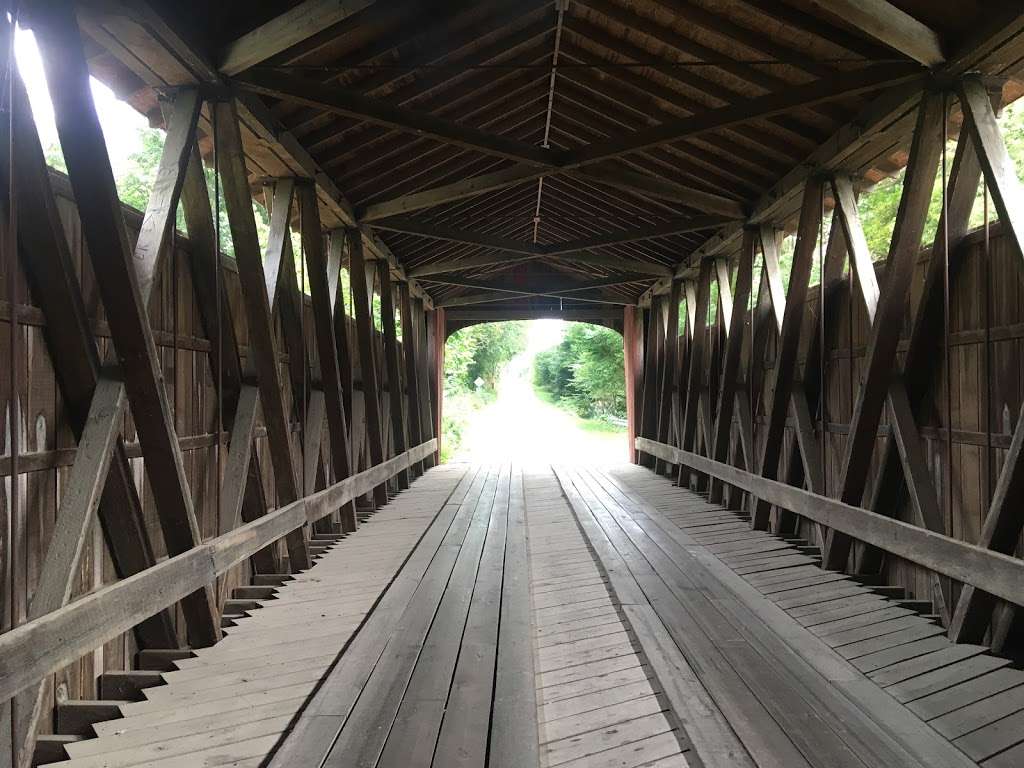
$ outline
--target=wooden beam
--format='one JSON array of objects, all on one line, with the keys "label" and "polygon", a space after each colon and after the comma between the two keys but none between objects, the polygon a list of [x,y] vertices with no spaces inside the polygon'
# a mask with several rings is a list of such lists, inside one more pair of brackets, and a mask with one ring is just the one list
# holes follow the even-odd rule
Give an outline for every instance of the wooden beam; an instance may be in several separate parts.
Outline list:
[{"label": "wooden beam", "polygon": [[401,455],[272,512],[227,534],[205,542],[176,557],[164,560],[151,568],[87,594],[61,609],[0,635],[0,702],[9,699],[42,678],[119,635],[146,617],[182,599],[271,543],[327,515],[385,481],[397,472],[436,450],[436,440],[432,439]]},{"label": "wooden beam", "polygon": [[273,18],[234,40],[223,49],[218,57],[220,72],[232,76],[257,65],[325,31],[374,4],[374,0],[305,0],[289,10]]},{"label": "wooden beam", "polygon": [[[926,450],[913,417],[913,411],[902,379],[896,376],[888,384],[887,407],[899,456],[902,462],[906,486],[918,524],[940,533],[945,533],[945,523],[926,458]],[[850,259],[869,322],[869,327],[873,327],[878,309],[880,291],[860,219],[850,180],[841,174],[833,179],[837,215],[843,228],[844,238],[849,245]],[[941,584],[935,576],[932,588],[932,601],[936,611],[948,623],[948,611]]]},{"label": "wooden beam", "polygon": [[[380,408],[380,389],[373,351],[375,330],[371,310],[371,296],[368,279],[372,277],[367,269],[362,240],[358,232],[354,230],[349,233],[349,247],[351,290],[356,326],[356,333],[366,424],[366,433],[370,462],[375,465],[384,461],[383,436]],[[387,503],[387,489],[381,484],[374,488],[374,500],[380,507]]]},{"label": "wooden beam", "polygon": [[585,322],[612,321],[621,319],[623,309],[614,307],[574,308],[559,309],[557,306],[549,307],[512,306],[489,309],[446,309],[446,318],[449,328],[465,327],[476,324],[506,320],[547,319],[561,319]]},{"label": "wooden beam", "polygon": [[861,222],[852,183],[848,176],[840,174],[833,177],[832,184],[836,203],[835,211],[843,230],[852,268],[856,275],[868,319],[869,327],[874,324],[880,292],[874,266]]},{"label": "wooden beam", "polygon": [[[424,441],[436,437],[434,411],[435,404],[431,392],[431,380],[432,373],[428,358],[430,354],[428,328],[429,317],[421,301],[414,298],[412,302],[412,314],[415,323],[417,366],[419,373],[417,379],[419,388],[416,394],[419,400],[421,420],[421,436]],[[439,462],[439,456],[432,452],[423,458],[423,468],[430,468]]]},{"label": "wooden beam", "polygon": [[[808,177],[824,170],[834,170],[842,168],[849,158],[873,141],[877,140],[880,133],[899,125],[920,99],[921,89],[915,84],[905,84],[884,91],[864,107],[853,120],[844,124],[803,161],[780,178],[752,207],[745,221],[750,225],[767,223],[778,220],[787,214]],[[705,257],[726,252],[739,245],[743,229],[743,224],[730,224],[710,237],[675,268],[679,276],[691,276],[695,264]],[[639,300],[642,305],[653,292],[664,292],[666,284],[659,283]]]},{"label": "wooden beam", "polygon": [[[15,68],[11,76],[12,121],[0,122],[0,141],[9,140],[8,130],[13,129],[13,152],[0,157],[1,177],[12,178],[18,191],[17,226],[20,259],[34,299],[46,318],[44,334],[69,424],[76,439],[81,441],[100,373],[100,359],[76,271],[48,175],[46,164],[24,85]],[[103,533],[118,578],[126,578],[157,563],[123,439],[118,436],[98,512]],[[169,648],[178,646],[175,620],[170,611],[161,611],[134,629],[141,648]],[[7,167],[8,158],[14,159],[13,170]]]},{"label": "wooden beam", "polygon": [[523,256],[523,255],[495,252],[475,256],[447,259],[430,262],[411,268],[408,272],[410,276],[422,278],[432,275],[469,270],[484,267],[526,262],[546,258],[540,255]]},{"label": "wooden beam", "polygon": [[[256,230],[251,194],[234,102],[227,101],[214,104],[220,157],[219,166],[226,211],[234,245],[242,294],[249,330],[249,349],[254,361],[265,422],[269,436],[268,445],[273,468],[278,505],[290,504],[300,496],[292,455],[288,410],[285,403],[278,365],[279,361],[271,311],[271,301],[276,292],[276,283],[269,287],[274,294],[268,295],[268,285]],[[302,529],[288,533],[287,543],[291,569],[298,570],[308,567],[310,563]],[[287,236],[287,228],[279,225],[274,228],[274,243],[268,243],[268,254],[282,250],[281,240]],[[276,206],[278,217],[287,217],[287,212]]]},{"label": "wooden beam", "polygon": [[1002,598],[1017,603],[1021,601],[1020,583],[1024,580],[1024,560],[995,552],[848,504],[723,464],[693,453],[638,437],[637,442],[639,450],[673,461],[692,466],[699,471],[717,476],[728,484],[738,486],[770,503],[787,509],[822,525],[842,532],[846,536],[872,544],[896,556],[968,584],[973,584]]},{"label": "wooden beam", "polygon": [[870,37],[883,43],[906,56],[928,67],[937,67],[946,61],[939,35],[930,27],[886,0],[811,0],[811,5],[826,11],[843,22],[854,27]]},{"label": "wooden beam", "polygon": [[[549,286],[549,276],[540,276],[528,281],[518,280],[502,282],[487,282],[445,277],[429,277],[424,282],[432,282],[471,289],[511,294],[570,298],[572,294],[598,288],[606,288],[653,280],[651,276],[640,274],[638,275],[616,275],[578,283],[566,281],[555,282]],[[623,301],[617,303],[633,303]]]},{"label": "wooden beam", "polygon": [[[1024,242],[1024,220],[1021,206],[1024,201],[1024,189],[1017,178],[1014,164],[1005,146],[989,96],[976,78],[967,78],[962,82],[960,94],[967,125],[1002,224],[1018,250]],[[1014,552],[1024,525],[1020,511],[1024,495],[1024,411],[1015,426],[1010,448],[1007,452],[978,541],[979,546],[1006,554]],[[967,586],[961,593],[950,627],[950,637],[959,642],[973,642],[982,640],[991,621],[996,602],[992,594]]]},{"label": "wooden beam", "polygon": [[477,293],[463,294],[436,301],[435,306],[441,308],[447,308],[485,304],[522,298],[530,298],[532,294],[524,293],[514,293],[488,290]]},{"label": "wooden beam", "polygon": [[476,176],[437,187],[407,194],[397,198],[369,204],[358,213],[359,222],[368,223],[474,196],[535,180],[548,174],[551,171],[538,171],[535,167],[515,165],[504,169]]},{"label": "wooden beam", "polygon": [[[796,372],[796,361],[804,307],[822,212],[821,200],[822,184],[818,178],[809,178],[805,186],[788,289],[785,301],[773,374],[773,384],[767,411],[767,424],[757,472],[767,479],[776,479],[786,420],[790,407],[791,394]],[[767,529],[769,521],[770,505],[763,499],[754,499],[750,525],[757,529]],[[773,233],[766,237],[762,235],[762,249],[765,253],[766,269],[770,263],[769,252],[776,242]]]},{"label": "wooden beam", "polygon": [[[696,443],[703,369],[707,363],[705,359],[707,322],[710,300],[710,290],[715,267],[713,260],[705,260],[701,265],[695,293],[687,290],[687,310],[690,314],[687,326],[690,339],[689,358],[682,413],[682,423],[679,439],[680,448],[691,450]],[[679,482],[682,486],[687,479],[682,466],[679,468]]]},{"label": "wooden beam", "polygon": [[785,90],[766,94],[713,109],[703,111],[681,119],[638,131],[625,137],[592,144],[570,153],[563,163],[563,167],[571,168],[618,158],[627,154],[694,137],[710,131],[849,96],[903,84],[920,79],[922,74],[919,68],[903,65],[882,64],[869,66],[819,79],[803,85],[790,85]]},{"label": "wooden beam", "polygon": [[[418,319],[413,313],[412,300],[406,283],[398,284],[400,320],[402,329],[402,349],[405,365],[406,399],[408,435],[410,445],[417,445],[422,442],[422,420],[420,396],[418,357],[418,348],[420,341],[418,330]],[[421,464],[414,468],[415,472],[421,474],[424,468]]]},{"label": "wooden beam", "polygon": [[[407,434],[406,413],[403,401],[403,384],[401,374],[395,317],[394,289],[390,279],[390,271],[385,269],[380,272],[381,319],[383,335],[385,363],[390,411],[393,450],[396,455],[404,453],[408,444]],[[398,485],[400,490],[408,489],[410,480],[408,471],[404,470],[397,474]]]},{"label": "wooden beam", "polygon": [[[922,98],[900,203],[886,267],[886,279],[882,288],[868,346],[862,382],[854,408],[838,497],[846,503],[859,505],[862,499],[873,453],[879,420],[885,405],[911,280],[918,255],[944,138],[941,134],[945,123],[941,96],[926,93]],[[826,567],[840,569],[846,566],[852,541],[842,534],[833,532],[826,543],[823,560]]]},{"label": "wooden beam", "polygon": [[671,267],[644,260],[588,251],[571,251],[550,255],[542,252],[534,255],[525,256],[514,253],[498,253],[441,260],[436,262],[428,262],[409,271],[410,276],[420,277],[474,269],[482,267],[500,265],[505,266],[539,260],[552,261],[566,261],[582,264],[609,267],[618,270],[628,270],[658,277],[670,276],[673,272]]},{"label": "wooden beam", "polygon": [[600,235],[582,239],[543,246],[543,253],[550,255],[557,255],[603,247],[628,244],[715,228],[731,222],[732,218],[718,215],[697,215],[699,216],[678,217],[649,227],[628,229],[619,233]]},{"label": "wooden beam", "polygon": [[[723,357],[712,444],[709,448],[710,458],[723,463],[728,460],[735,402],[739,385],[741,357],[744,345],[745,320],[752,286],[753,261],[758,239],[756,230],[748,229],[745,234],[736,269],[736,280],[735,291],[732,297],[731,319],[729,323],[726,347]],[[711,483],[709,497],[712,502],[721,501],[723,486],[716,477]]]},{"label": "wooden beam", "polygon": [[420,236],[451,242],[485,247],[514,254],[533,256],[543,255],[546,251],[543,246],[487,233],[481,233],[436,223],[422,222],[407,216],[394,216],[374,223],[372,228],[376,229]]},{"label": "wooden beam", "polygon": [[423,112],[379,101],[352,90],[272,70],[265,70],[255,73],[248,73],[235,77],[233,81],[251,92],[308,106],[336,114],[428,138],[462,148],[544,169],[558,165],[556,152],[523,143]]},{"label": "wooden beam", "polygon": [[[678,344],[679,310],[681,281],[674,281],[667,297],[667,314],[663,356],[661,370],[661,389],[657,427],[658,441],[669,442],[671,437],[673,404],[674,398],[674,385],[677,369],[676,353]],[[661,474],[672,471],[672,467],[658,461],[655,471]]]},{"label": "wooden beam", "polygon": [[[191,246],[188,252],[191,282],[201,323],[211,348],[209,358],[211,371],[219,380],[221,389],[219,406],[224,423],[231,429],[221,488],[221,518],[218,529],[223,533],[267,513],[263,489],[260,461],[252,445],[259,402],[259,389],[243,382],[243,372],[220,251],[214,227],[209,193],[198,146],[193,146],[182,189],[181,204]],[[256,553],[253,563],[258,572],[281,572],[276,551],[271,549]]]},{"label": "wooden beam", "polygon": [[[151,281],[144,276],[157,273],[153,265],[145,265],[139,278],[102,132],[89,85],[89,73],[73,8],[65,4],[52,4],[34,16],[34,29],[43,57],[58,130],[88,249],[96,274],[103,277],[96,282],[104,306],[140,442],[144,446],[147,472],[168,551],[172,556],[191,549],[202,540],[167,395],[147,309]],[[162,155],[156,187],[147,208],[153,212],[150,225],[133,252],[153,257],[162,250],[162,242],[171,225],[189,155],[192,130],[179,130]],[[197,647],[213,644],[220,638],[219,617],[212,591],[209,586],[188,597],[183,606],[187,617],[190,642]]]},{"label": "wooden beam", "polygon": [[[301,232],[302,244],[307,266],[306,278],[310,287],[315,340],[319,365],[320,383],[326,405],[326,418],[331,455],[331,465],[335,480],[343,480],[355,472],[350,450],[350,437],[339,370],[333,313],[334,309],[328,278],[328,261],[324,253],[324,241],[314,187],[304,183],[299,189]],[[341,512],[350,522],[355,519],[354,505]]]},{"label": "wooden beam", "polygon": [[588,183],[603,184],[647,197],[665,200],[733,220],[742,220],[748,212],[743,204],[732,198],[698,189],[661,176],[655,176],[633,171],[623,166],[610,163],[594,167],[579,168],[568,173]]},{"label": "wooden beam", "polygon": [[545,167],[517,165],[505,170],[368,206],[362,213],[361,220],[367,222],[393,215],[433,206],[556,173],[568,173],[642,194],[667,199],[720,215],[739,218],[745,215],[742,207],[735,201],[670,181],[612,166],[589,169],[590,166],[636,151],[698,135],[708,131],[802,106],[861,92],[918,81],[922,76],[918,69],[900,65],[881,65],[838,75],[828,81],[816,81],[804,86],[793,86],[784,94],[769,94],[706,112],[639,132],[629,138],[589,146]]},{"label": "wooden beam", "polygon": [[[131,48],[118,44],[103,31],[103,14],[98,7],[82,4],[76,9],[80,22],[108,48],[110,53],[148,85],[158,89],[178,87],[191,83],[216,87],[228,84],[215,66],[203,53],[204,45],[194,39],[174,21],[169,21],[166,11],[145,0],[133,0],[133,3],[118,3],[116,11],[135,23],[139,39]],[[264,142],[295,174],[315,181],[322,206],[343,225],[351,227],[357,224],[353,207],[331,178],[294,136],[254,94],[237,94],[236,106],[239,116],[258,142]],[[395,278],[406,280],[403,269],[387,246],[371,232],[363,230],[365,246],[377,257],[387,261]],[[410,284],[413,294],[431,308],[432,300],[413,280]],[[157,53],[144,62],[134,52],[141,46],[150,46]]]}]

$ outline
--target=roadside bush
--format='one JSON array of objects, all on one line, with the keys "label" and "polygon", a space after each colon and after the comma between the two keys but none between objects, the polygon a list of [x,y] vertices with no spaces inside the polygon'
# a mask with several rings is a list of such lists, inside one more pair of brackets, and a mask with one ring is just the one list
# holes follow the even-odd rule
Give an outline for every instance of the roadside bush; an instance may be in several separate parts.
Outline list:
[{"label": "roadside bush", "polygon": [[583,418],[602,417],[625,418],[625,387],[622,337],[615,332],[604,327],[574,322],[569,326],[561,343],[538,354],[534,362],[534,385],[550,394],[553,399],[569,405]]}]

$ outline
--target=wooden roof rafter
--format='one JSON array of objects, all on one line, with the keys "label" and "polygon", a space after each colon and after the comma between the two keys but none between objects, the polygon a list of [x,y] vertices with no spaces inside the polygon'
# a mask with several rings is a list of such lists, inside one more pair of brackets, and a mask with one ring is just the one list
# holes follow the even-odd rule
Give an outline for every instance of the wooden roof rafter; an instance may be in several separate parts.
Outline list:
[{"label": "wooden roof rafter", "polygon": [[[324,10],[327,5],[308,0],[250,30],[238,15],[234,32],[211,33],[207,49],[190,44],[187,22],[147,5],[108,0],[104,17],[124,11],[200,82],[232,82],[226,71],[237,75],[244,138],[258,168],[261,154],[316,179],[325,225],[362,226],[370,250],[391,251],[392,266],[416,273],[483,275],[534,260],[581,276],[632,268],[659,274],[670,263],[683,275],[692,259],[732,251],[740,226],[792,215],[792,184],[807,174],[807,161],[836,151],[863,172],[880,163],[879,173],[892,172],[890,156],[905,134],[906,119],[873,120],[868,101],[905,104],[932,76],[917,57],[833,11],[845,1],[793,0],[778,4],[744,0],[723,7],[680,0],[589,0],[565,8],[556,97],[546,110],[552,37],[560,14],[548,0],[458,2],[425,17],[410,3],[341,2],[335,18],[288,30],[250,66],[219,71],[213,66],[238,39],[259,37],[298,9]],[[955,66],[966,49],[1004,45],[1013,29],[963,35],[940,75]],[[709,221],[708,228],[672,232],[673,223],[691,218]],[[551,119],[550,150],[537,147],[546,120]],[[535,249],[515,245],[532,239],[537,215],[542,219]],[[377,223],[403,216],[405,233]],[[545,179],[541,211],[536,211],[536,179]],[[937,15],[919,14],[916,24],[926,27]],[[869,11],[891,7],[883,0],[872,0]],[[955,41],[946,18],[943,44]],[[246,126],[266,145],[251,143]],[[838,148],[848,139],[855,147],[847,153]],[[441,230],[456,238],[432,237]]]}]

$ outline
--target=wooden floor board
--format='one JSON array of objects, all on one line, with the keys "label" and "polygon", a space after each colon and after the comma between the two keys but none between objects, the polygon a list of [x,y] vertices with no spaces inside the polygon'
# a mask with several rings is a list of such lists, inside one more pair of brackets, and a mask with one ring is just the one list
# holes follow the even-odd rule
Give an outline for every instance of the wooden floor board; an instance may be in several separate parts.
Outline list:
[{"label": "wooden floor board", "polygon": [[952,646],[936,623],[836,571],[824,571],[798,542],[751,529],[747,520],[645,469],[625,464],[608,468],[449,464],[430,470],[349,536],[336,542],[317,563],[235,622],[220,644],[181,661],[142,701],[121,704],[122,719],[96,724],[97,738],[71,743],[69,768],[168,768],[225,765],[385,768],[776,768],[962,768],[979,764],[1000,768],[1024,766],[1024,674],[977,646]]},{"label": "wooden floor board", "polygon": [[[637,651],[632,633],[613,598],[606,577],[598,566],[550,468],[527,471],[526,504],[530,544],[530,567],[533,590],[533,618],[537,667],[536,687],[542,766],[566,765],[641,765],[661,758],[683,760],[685,748],[675,734],[675,727],[657,694],[657,685]],[[577,565],[576,575],[587,574],[596,581],[583,591],[568,581],[558,588],[560,562],[568,560]],[[535,556],[534,541],[546,541],[545,531],[557,531],[561,557]],[[557,493],[558,504],[547,502],[541,510],[534,509],[531,490],[541,478],[546,481],[542,487]],[[649,747],[644,744],[653,734],[669,737]],[[604,599],[584,601],[596,591],[602,593]],[[561,610],[549,610],[554,602],[562,603]],[[633,752],[623,745],[637,744]],[[547,589],[535,591],[542,583]]]},{"label": "wooden floor board", "polygon": [[[743,558],[692,536],[692,530],[674,524],[670,509],[687,490],[679,489],[654,495],[648,490],[663,481],[648,470],[632,467],[615,467],[607,473],[614,483],[644,498],[658,518],[692,543],[689,550],[680,548],[674,558],[696,553],[701,562],[718,563],[716,573],[730,574],[729,589],[722,593],[722,606],[739,621],[744,603],[728,600],[723,596],[745,583],[744,600],[754,601],[759,593],[768,607],[757,608],[772,626],[806,626],[805,635],[798,637],[790,627],[781,642],[794,652],[809,653],[805,657],[819,674],[840,675],[852,681],[859,677],[855,670],[840,673],[846,663],[839,654],[844,648],[855,657],[852,666],[881,674],[889,666],[903,664],[950,646],[938,626],[834,572],[821,571],[812,557],[787,553],[768,532],[758,532],[774,557],[766,558],[761,565],[751,565]],[[974,763],[884,690],[861,676],[850,693],[868,704],[860,712],[876,718],[871,728],[849,725],[844,732],[842,706],[831,717],[836,734],[843,740],[857,737],[850,743],[857,758],[867,765],[909,764],[922,765],[969,765]],[[837,704],[828,697],[828,686],[815,684],[816,696],[821,696],[821,713],[829,722],[828,710]],[[748,636],[762,654],[770,649],[757,640],[768,637],[764,629],[752,629]],[[951,656],[946,662],[933,659],[931,669],[939,669],[960,658]],[[802,673],[795,679],[805,685],[814,682],[813,673]],[[887,750],[902,749],[906,758],[884,757]],[[909,668],[905,679],[896,673],[892,682],[916,677]],[[880,749],[870,739],[876,738],[891,742]],[[772,561],[788,565],[774,570]],[[633,516],[635,511],[627,506],[625,516]],[[964,651],[962,659],[978,654]],[[812,759],[822,760],[820,750]]]}]

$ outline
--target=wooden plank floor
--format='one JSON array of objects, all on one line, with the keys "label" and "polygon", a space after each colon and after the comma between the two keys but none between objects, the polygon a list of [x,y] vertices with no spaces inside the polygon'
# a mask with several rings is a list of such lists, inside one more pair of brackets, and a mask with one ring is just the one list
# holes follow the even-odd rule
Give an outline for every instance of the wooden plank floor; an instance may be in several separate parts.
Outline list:
[{"label": "wooden plank floor", "polygon": [[550,467],[539,467],[526,473],[527,520],[530,539],[529,552],[538,711],[542,765],[587,768],[650,766],[677,768],[689,766],[690,745],[668,703],[647,659],[637,652],[635,637],[585,539]]},{"label": "wooden plank floor", "polygon": [[257,766],[263,762],[328,668],[399,570],[466,473],[464,467],[446,466],[430,470],[408,491],[371,516],[359,530],[334,546],[311,568],[280,587],[274,599],[260,602],[263,606],[225,631],[226,637],[216,646],[198,651],[196,657],[176,662],[178,670],[163,674],[166,684],[145,690],[145,700],[120,705],[123,718],[95,724],[96,737],[67,745],[71,760],[53,764],[73,768],[110,768],[142,765],[163,768],[195,768],[218,765]]},{"label": "wooden plank floor", "polygon": [[97,738],[71,743],[65,765],[73,768],[223,766],[402,768],[686,768],[890,768],[1006,768],[1023,765],[1024,674],[976,646],[951,646],[933,621],[841,575],[820,570],[813,555],[763,532],[751,531],[743,519],[647,470],[629,465],[601,469],[505,464],[436,467],[239,623],[221,643],[183,661],[140,701],[120,705],[123,718],[96,724]]},{"label": "wooden plank floor", "polygon": [[[819,723],[819,734],[835,733],[835,743],[796,744],[805,763],[816,765],[980,765],[998,767],[1024,765],[1024,674],[979,646],[951,645],[936,622],[840,574],[819,570],[816,559],[765,532],[751,531],[745,520],[647,470],[625,464],[605,472],[572,471],[570,482],[604,525],[617,533],[622,547],[643,558],[666,586],[686,586],[691,591],[673,594],[695,622],[711,628],[711,609],[721,617],[717,635],[745,645],[780,678],[758,696],[757,687],[771,683],[740,675],[753,697],[763,699],[765,713],[790,735],[800,732],[783,726],[806,704]],[[779,697],[781,682],[788,685],[787,711],[772,711],[771,699]],[[721,647],[722,656],[743,673],[732,642]],[[845,745],[854,755],[851,763],[841,756]],[[695,594],[708,597],[702,607]]]},{"label": "wooden plank floor", "polygon": [[434,540],[424,539],[412,557],[423,561],[414,572],[399,574],[410,582],[401,594],[392,587],[304,709],[269,765],[274,766],[338,766],[366,768],[422,768],[530,766],[537,764],[538,742],[529,615],[529,590],[524,574],[526,542],[523,478],[520,470],[507,464],[470,467],[447,513],[439,520],[445,527]]}]

